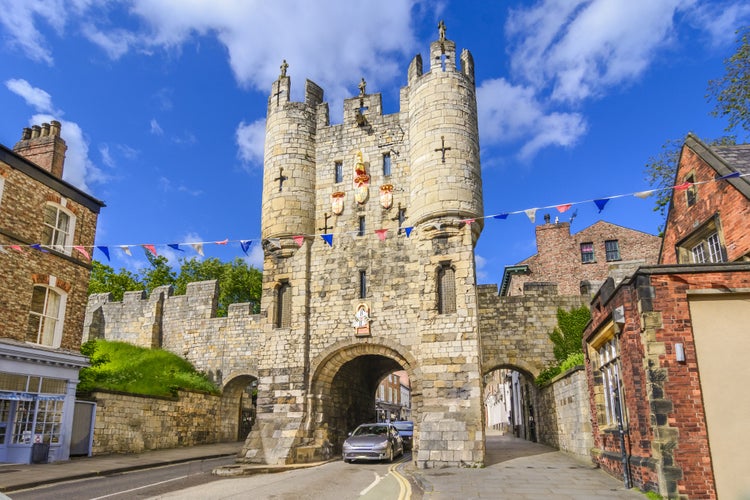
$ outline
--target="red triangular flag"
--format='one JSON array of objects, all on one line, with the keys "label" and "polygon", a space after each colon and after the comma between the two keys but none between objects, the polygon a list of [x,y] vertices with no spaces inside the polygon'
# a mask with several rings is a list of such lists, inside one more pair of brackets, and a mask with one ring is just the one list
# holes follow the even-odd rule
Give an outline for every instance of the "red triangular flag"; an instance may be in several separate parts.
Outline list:
[{"label": "red triangular flag", "polygon": [[377,229],[379,230],[375,230],[375,232],[380,240],[383,241],[386,239],[386,234],[388,229]]},{"label": "red triangular flag", "polygon": [[562,204],[557,206],[556,209],[561,213],[563,213],[572,207],[572,204],[568,203],[569,204]]},{"label": "red triangular flag", "polygon": [[226,239],[222,241],[216,241],[215,244],[220,245],[227,245],[228,243],[228,239]]},{"label": "red triangular flag", "polygon": [[462,222],[464,222],[468,225],[470,225],[475,222],[475,219],[473,218],[469,219],[466,219]]},{"label": "red triangular flag", "polygon": [[302,235],[298,235],[293,237],[294,240],[298,246],[299,247],[301,247],[304,241],[305,237]]},{"label": "red triangular flag", "polygon": [[90,254],[87,252],[83,246],[74,246],[72,247],[87,258],[87,260],[91,260]]},{"label": "red triangular flag", "polygon": [[684,183],[674,186],[674,189],[678,191],[683,191],[688,189],[693,183],[689,182],[684,182]]},{"label": "red triangular flag", "polygon": [[142,247],[147,250],[155,256],[157,256],[158,255],[156,251],[155,246],[152,244],[143,244]]}]

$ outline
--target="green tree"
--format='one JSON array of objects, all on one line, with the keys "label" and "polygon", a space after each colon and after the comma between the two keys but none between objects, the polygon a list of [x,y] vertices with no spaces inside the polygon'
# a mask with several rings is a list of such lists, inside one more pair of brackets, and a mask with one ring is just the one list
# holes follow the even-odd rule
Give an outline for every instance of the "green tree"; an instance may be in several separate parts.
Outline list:
[{"label": "green tree", "polygon": [[247,265],[244,260],[237,258],[231,262],[222,262],[215,258],[209,258],[204,260],[192,259],[182,259],[180,272],[175,281],[175,294],[185,294],[189,282],[212,280],[218,280],[219,286],[219,293],[217,315],[225,317],[229,305],[233,303],[240,303],[249,302],[253,304],[253,312],[259,312],[262,281],[262,273],[258,270]]},{"label": "green tree", "polygon": [[112,293],[114,301],[122,301],[125,291],[135,291],[144,289],[144,285],[140,281],[138,277],[122,267],[119,272],[115,272],[113,268],[95,260],[92,263],[92,269],[89,284],[88,293]]},{"label": "green tree", "polygon": [[175,283],[176,275],[169,264],[168,259],[164,256],[151,254],[150,252],[146,252],[146,256],[150,264],[150,268],[145,268],[140,270],[141,278],[147,292],[149,294],[157,287],[167,285],[172,285]]},{"label": "green tree", "polygon": [[727,118],[728,124],[725,130],[729,131],[738,127],[750,133],[750,26],[745,26],[737,31],[737,48],[735,53],[725,61],[725,75],[721,78],[709,81],[709,100],[713,99],[716,103],[711,115]]},{"label": "green tree", "polygon": [[589,310],[585,305],[568,311],[558,308],[557,313],[558,324],[549,335],[549,337],[553,343],[553,352],[556,359],[559,363],[563,362],[570,355],[582,352],[582,336],[586,325],[589,321],[591,317]]}]

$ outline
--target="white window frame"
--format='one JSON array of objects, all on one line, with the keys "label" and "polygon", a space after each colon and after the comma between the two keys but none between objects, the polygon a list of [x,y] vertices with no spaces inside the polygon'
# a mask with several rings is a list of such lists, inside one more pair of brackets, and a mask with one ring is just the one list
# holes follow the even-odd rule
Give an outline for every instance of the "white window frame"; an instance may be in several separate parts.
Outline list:
[{"label": "white window frame", "polygon": [[[34,302],[33,297],[29,313],[28,323],[26,337],[26,343],[42,345],[54,348],[58,348],[61,344],[66,307],[67,295],[64,291],[52,285],[35,284],[32,293],[32,298],[35,291],[43,291],[44,295],[41,312],[33,310]],[[29,339],[32,317],[37,319],[36,333],[34,340]],[[57,303],[54,311],[50,310],[53,305],[50,300],[52,298],[57,298]]]},{"label": "white window frame", "polygon": [[[64,204],[48,203],[44,207],[43,220],[44,232],[43,234],[44,238],[43,245],[59,252],[69,255],[72,253],[72,243],[75,230],[76,218],[74,214],[65,208]],[[54,210],[54,225],[47,222],[47,210]],[[61,214],[66,215],[68,223],[67,228],[60,227]]]},{"label": "white window frame", "polygon": [[723,262],[724,260],[720,241],[719,237],[718,232],[714,232],[708,236],[705,241],[708,248],[710,262],[714,263]]},{"label": "white window frame", "polygon": [[606,261],[610,262],[615,261],[621,260],[621,257],[619,245],[619,240],[613,239],[615,240],[605,240],[605,253]]}]

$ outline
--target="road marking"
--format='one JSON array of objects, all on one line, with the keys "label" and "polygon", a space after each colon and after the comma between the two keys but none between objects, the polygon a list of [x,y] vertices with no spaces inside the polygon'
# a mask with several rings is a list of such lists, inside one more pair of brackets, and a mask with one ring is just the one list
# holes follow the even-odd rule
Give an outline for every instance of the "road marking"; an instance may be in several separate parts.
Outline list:
[{"label": "road marking", "polygon": [[404,476],[399,473],[396,469],[403,465],[407,461],[403,458],[398,462],[393,464],[389,469],[389,473],[393,474],[393,475],[399,484],[399,495],[398,500],[410,500],[412,492],[410,483]]},{"label": "road marking", "polygon": [[186,476],[182,476],[158,482],[150,484],[127,490],[121,491],[111,494],[90,499],[91,500],[99,500],[120,495],[131,492],[146,488],[152,487],[178,480],[184,479],[190,477],[189,475],[184,475]]},{"label": "road marking", "polygon": [[376,473],[374,473],[375,475],[375,480],[366,488],[360,492],[360,496],[364,496],[381,481],[382,477],[380,476]]}]

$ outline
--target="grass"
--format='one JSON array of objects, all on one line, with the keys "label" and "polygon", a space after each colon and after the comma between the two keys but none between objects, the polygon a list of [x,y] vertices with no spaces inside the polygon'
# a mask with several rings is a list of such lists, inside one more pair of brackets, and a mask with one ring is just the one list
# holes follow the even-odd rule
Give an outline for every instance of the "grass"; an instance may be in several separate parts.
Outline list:
[{"label": "grass", "polygon": [[219,394],[219,389],[204,374],[199,372],[186,360],[172,353],[159,349],[146,349],[123,342],[100,340],[87,341],[81,348],[82,353],[90,357],[92,366],[81,370],[77,389],[79,393],[88,393],[96,389],[154,396],[175,396],[178,389],[198,391]]}]

